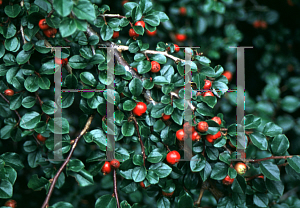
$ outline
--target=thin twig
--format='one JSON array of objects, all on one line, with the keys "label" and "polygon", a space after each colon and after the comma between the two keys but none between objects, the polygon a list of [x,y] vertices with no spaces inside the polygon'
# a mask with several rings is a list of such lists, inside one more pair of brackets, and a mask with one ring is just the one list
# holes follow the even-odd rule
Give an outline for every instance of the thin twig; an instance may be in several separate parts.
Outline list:
[{"label": "thin twig", "polygon": [[118,18],[125,18],[128,19],[126,18],[128,17],[117,14],[101,14],[97,16],[105,17]]},{"label": "thin twig", "polygon": [[114,195],[116,199],[117,203],[117,207],[120,208],[120,205],[118,196],[117,187],[117,182],[116,171],[114,168],[113,172],[114,186]]},{"label": "thin twig", "polygon": [[201,200],[203,196],[204,190],[208,189],[208,183],[206,180],[204,183],[203,181],[201,188],[197,201],[194,202],[194,205],[199,206],[200,206]]},{"label": "thin twig", "polygon": [[79,141],[82,136],[86,133],[89,128],[94,117],[94,114],[90,116],[87,121],[84,128],[80,133],[78,137],[76,138],[74,143],[68,156],[60,168],[55,175],[51,184],[47,195],[43,204],[41,208],[47,208],[49,205],[49,201],[59,176],[70,160]]},{"label": "thin twig", "polygon": [[146,158],[144,145],[142,140],[141,137],[139,130],[138,124],[136,119],[133,115],[132,117],[133,122],[134,121],[135,126],[138,136],[140,143],[141,148],[143,157],[143,163],[145,167],[145,160]]}]

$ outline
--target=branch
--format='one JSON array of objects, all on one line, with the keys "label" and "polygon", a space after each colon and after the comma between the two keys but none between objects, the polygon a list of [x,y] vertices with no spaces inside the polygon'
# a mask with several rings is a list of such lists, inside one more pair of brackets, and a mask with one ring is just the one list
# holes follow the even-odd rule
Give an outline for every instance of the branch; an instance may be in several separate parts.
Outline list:
[{"label": "branch", "polygon": [[[196,109],[197,108],[193,106],[191,102],[188,102],[188,106],[190,107],[192,111],[195,111]],[[179,95],[178,94],[174,92],[170,92],[170,95],[175,97],[179,99],[180,99]]]},{"label": "branch", "polygon": [[283,159],[292,158],[294,156],[300,156],[298,155],[292,155],[290,156],[273,156],[265,158],[259,159],[247,159],[244,161],[249,162],[256,163],[262,161],[273,159]]},{"label": "branch", "polygon": [[114,193],[117,203],[117,207],[120,208],[120,206],[117,190],[117,182],[116,173],[116,169],[114,169],[113,172],[114,186]]},{"label": "branch", "polygon": [[[133,77],[138,79],[142,81],[142,79],[138,73],[134,71],[133,67],[130,66],[125,60],[122,56],[121,52],[118,50],[116,49],[118,48],[116,44],[112,42],[109,41],[103,42],[101,38],[91,27],[90,25],[89,27],[88,25],[86,33],[87,32],[88,37],[95,35],[99,37],[100,41],[100,43],[108,47],[112,47],[115,48],[114,56],[117,62],[122,65],[124,66],[125,70],[129,72]],[[149,90],[144,90],[143,93],[144,97],[149,105],[149,103],[152,103],[154,105],[158,104],[152,99],[151,94]]]},{"label": "branch", "polygon": [[126,18],[128,17],[117,14],[101,14],[97,16],[105,17],[118,18],[125,18],[128,19]]},{"label": "branch", "polygon": [[141,148],[143,157],[143,163],[145,167],[145,160],[146,158],[144,145],[142,140],[141,137],[139,130],[138,124],[136,119],[133,115],[132,117],[133,122],[134,120],[136,130],[137,132],[140,143]]},{"label": "branch", "polygon": [[49,205],[49,201],[55,186],[56,181],[57,183],[58,178],[63,170],[66,166],[70,160],[77,145],[81,137],[86,133],[89,128],[94,117],[94,114],[88,118],[88,119],[83,130],[81,131],[79,135],[75,140],[71,149],[68,156],[54,177],[49,189],[48,193],[44,202],[41,208],[47,208]]},{"label": "branch", "polygon": [[207,179],[209,184],[209,188],[208,189],[212,194],[215,198],[218,203],[219,199],[223,197],[224,196],[223,192],[222,192],[215,187],[214,182],[213,182],[209,179]]},{"label": "branch", "polygon": [[194,205],[199,206],[200,206],[201,200],[203,196],[204,190],[208,189],[208,185],[209,185],[207,181],[205,181],[204,183],[203,181],[201,188],[198,199],[196,199],[198,200],[194,202]]},{"label": "branch", "polygon": [[[180,62],[185,62],[185,60],[181,59],[170,54],[165,51],[161,51],[149,50],[145,50],[143,51],[139,51],[142,53],[146,55],[147,54],[160,54],[164,55],[169,58],[173,60],[175,60],[173,61],[177,63]],[[117,47],[119,51],[125,51],[129,50],[129,46],[119,45]]]}]

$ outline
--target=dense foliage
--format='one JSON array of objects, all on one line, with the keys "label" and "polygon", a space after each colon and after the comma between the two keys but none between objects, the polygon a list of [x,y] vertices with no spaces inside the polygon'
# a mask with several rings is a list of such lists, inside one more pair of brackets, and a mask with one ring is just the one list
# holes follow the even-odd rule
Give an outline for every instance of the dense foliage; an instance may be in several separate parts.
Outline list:
[{"label": "dense foliage", "polygon": [[[275,1],[217,0],[142,0],[138,1],[64,0],[0,0],[0,41],[0,102],[0,207],[34,207],[80,207],[135,208],[142,207],[177,208],[202,207],[271,207],[276,208],[299,207],[300,203],[298,191],[300,175],[299,139],[300,75],[299,53],[296,49],[300,41],[299,4],[296,0]],[[254,49],[245,49],[246,75],[245,106],[246,115],[244,120],[246,152],[236,150],[237,143],[236,112],[236,66],[237,50],[229,47],[253,45]],[[115,146],[115,160],[106,162],[107,141],[106,134],[108,130],[106,108],[108,100],[114,100]],[[183,46],[199,47],[192,50],[191,77],[192,101],[186,103],[184,87],[189,76],[185,73],[185,50]],[[79,92],[62,92],[61,101],[55,99],[54,74],[62,70],[61,89],[75,89]],[[62,134],[62,150],[64,161],[53,161],[55,147],[54,134]],[[109,60],[106,47],[114,47],[114,79],[107,75]],[[54,121],[54,115],[58,109],[57,104],[62,110],[61,124]],[[186,140],[192,140],[190,151],[183,147]],[[63,47],[57,58],[53,47]],[[185,112],[189,108],[192,112],[191,118],[185,118]],[[192,157],[192,161],[184,161],[184,154]],[[112,82],[115,90],[106,89]],[[55,124],[61,129],[58,133]],[[90,89],[101,91],[84,91]]]}]

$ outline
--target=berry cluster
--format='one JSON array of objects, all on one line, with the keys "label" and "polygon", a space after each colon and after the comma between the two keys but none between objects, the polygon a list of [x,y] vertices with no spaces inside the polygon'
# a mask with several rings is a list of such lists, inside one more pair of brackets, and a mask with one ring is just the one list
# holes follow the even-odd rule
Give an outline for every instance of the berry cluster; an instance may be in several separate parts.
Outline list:
[{"label": "berry cluster", "polygon": [[112,168],[117,169],[120,167],[120,162],[116,159],[111,160],[110,162],[106,161],[105,162],[101,170],[101,171],[103,174],[104,175],[109,174],[111,172]]},{"label": "berry cluster", "polygon": [[57,32],[57,29],[49,27],[50,26],[46,23],[46,19],[41,19],[39,22],[39,26],[42,31],[43,29],[43,33],[48,37],[54,38]]}]

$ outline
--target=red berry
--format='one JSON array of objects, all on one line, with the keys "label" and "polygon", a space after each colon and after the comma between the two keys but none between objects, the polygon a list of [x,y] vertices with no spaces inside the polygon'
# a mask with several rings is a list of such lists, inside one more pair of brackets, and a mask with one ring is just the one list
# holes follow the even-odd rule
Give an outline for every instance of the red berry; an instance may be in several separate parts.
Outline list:
[{"label": "red berry", "polygon": [[260,23],[260,27],[263,29],[266,29],[267,27],[267,23],[265,21],[261,21]]},{"label": "red berry", "polygon": [[192,140],[193,141],[198,141],[202,138],[201,137],[198,133],[199,132],[194,131],[190,136],[190,137]]},{"label": "red berry", "polygon": [[121,4],[122,4],[122,6],[129,1],[127,0],[123,0]]},{"label": "red berry", "polygon": [[143,26],[141,27],[145,28],[145,22],[143,21],[138,21],[133,25],[136,26]]},{"label": "red berry", "polygon": [[227,175],[222,181],[223,184],[226,185],[231,185],[233,183],[234,179],[233,177],[233,179],[231,178]]},{"label": "red berry", "polygon": [[184,15],[182,16],[186,15],[186,8],[184,7],[180,7],[179,10],[180,15]]},{"label": "red berry", "polygon": [[232,73],[229,71],[225,71],[222,75],[226,77],[228,80],[230,82],[232,78]]},{"label": "red berry", "polygon": [[175,37],[177,41],[181,42],[185,41],[187,37],[186,34],[176,34]]},{"label": "red berry", "polygon": [[62,63],[63,65],[67,65],[68,63],[68,58],[62,59],[63,62]]},{"label": "red berry", "polygon": [[132,68],[137,72],[138,72],[137,68]]},{"label": "red berry", "polygon": [[118,169],[120,166],[120,162],[116,159],[112,159],[114,160],[110,161],[110,165],[115,169]]},{"label": "red berry", "polygon": [[260,178],[264,179],[264,176],[262,175],[261,175],[256,178]]},{"label": "red berry", "polygon": [[136,33],[132,27],[129,31],[129,36],[133,38],[134,39],[135,39],[140,35]]},{"label": "red berry", "polygon": [[17,204],[15,200],[11,199],[7,201],[6,202],[4,205],[5,206],[13,208],[16,208],[17,206]]},{"label": "red berry", "polygon": [[159,63],[155,61],[151,61],[151,72],[155,73],[159,72],[161,68]]},{"label": "red berry", "polygon": [[245,174],[247,170],[247,166],[242,162],[238,162],[235,166],[234,168],[237,172],[238,174],[243,175]]},{"label": "red berry", "polygon": [[46,19],[41,19],[38,24],[40,28],[40,29],[45,30],[50,28],[46,22]]},{"label": "red berry", "polygon": [[139,183],[142,188],[145,188],[145,185],[143,181],[142,181]]},{"label": "red berry", "polygon": [[59,65],[62,65],[63,61],[62,59],[56,58],[55,59],[55,63]]},{"label": "red berry", "polygon": [[206,140],[211,143],[212,143],[217,139],[221,137],[221,135],[220,131],[214,135],[209,134],[207,135],[206,136]]},{"label": "red berry", "polygon": [[175,150],[170,152],[169,152],[166,157],[166,161],[170,164],[173,165],[179,162],[180,158],[180,154]]},{"label": "red berry", "polygon": [[199,132],[206,132],[207,131],[209,126],[208,126],[207,122],[203,121],[201,121],[200,123],[199,121],[197,128]]},{"label": "red berry", "polygon": [[203,89],[207,90],[210,89],[212,84],[211,81],[207,80],[205,80],[205,83]]},{"label": "red berry", "polygon": [[189,122],[187,122],[183,124],[183,131],[184,129],[187,134],[191,134],[195,131],[195,127],[190,125]]},{"label": "red berry", "polygon": [[133,113],[138,116],[140,116],[145,113],[147,109],[147,105],[146,104],[142,102],[138,102],[136,106],[133,110]]},{"label": "red berry", "polygon": [[171,117],[171,115],[165,115],[165,114],[161,117],[163,118],[161,119],[165,121],[170,119]]},{"label": "red berry", "polygon": [[177,54],[180,50],[180,49],[178,45],[176,44],[174,44],[175,50],[174,50]]},{"label": "red berry", "polygon": [[43,30],[43,31],[46,36],[50,38],[50,37],[53,38],[54,38],[56,33],[57,33],[57,29],[53,28],[48,28],[50,29]]},{"label": "red berry", "polygon": [[147,35],[150,36],[155,36],[157,34],[157,30],[156,30],[152,32],[151,32],[148,30],[146,30]]},{"label": "red berry", "polygon": [[45,137],[40,134],[38,134],[37,137],[38,140],[42,142],[45,142],[46,141],[46,137]]},{"label": "red berry", "polygon": [[253,22],[253,27],[255,28],[259,28],[261,25],[261,21],[257,20]]},{"label": "red berry", "polygon": [[222,122],[220,118],[216,116],[211,119],[212,120],[219,124],[220,126]]},{"label": "red berry", "polygon": [[203,97],[210,96],[214,96],[214,94],[212,92],[208,91],[209,92],[205,92],[203,95]]},{"label": "red berry", "polygon": [[114,39],[119,37],[119,31],[114,31],[113,34],[112,38]]},{"label": "red berry", "polygon": [[101,170],[101,172],[105,175],[110,173],[112,169],[110,163],[111,162],[106,161],[105,162]]},{"label": "red berry", "polygon": [[14,95],[14,91],[12,89],[8,89],[4,91],[4,94],[8,96],[13,96]]},{"label": "red berry", "polygon": [[177,131],[176,134],[176,138],[180,141],[184,141],[186,139],[186,135],[183,129],[181,129]]},{"label": "red berry", "polygon": [[162,191],[162,195],[166,197],[172,197],[172,196],[174,193],[174,191],[170,193],[165,193],[167,192]]},{"label": "red berry", "polygon": [[2,0],[0,0],[0,7],[2,4]]}]

